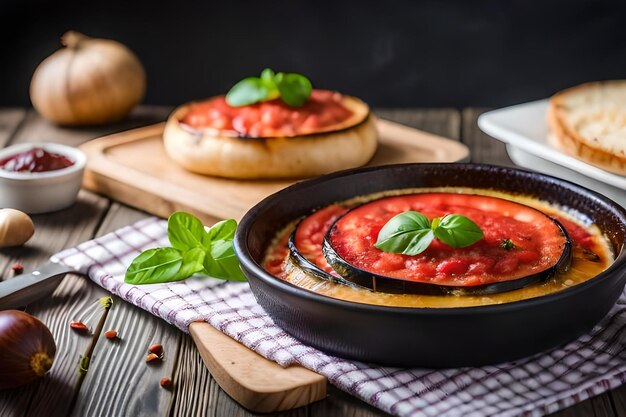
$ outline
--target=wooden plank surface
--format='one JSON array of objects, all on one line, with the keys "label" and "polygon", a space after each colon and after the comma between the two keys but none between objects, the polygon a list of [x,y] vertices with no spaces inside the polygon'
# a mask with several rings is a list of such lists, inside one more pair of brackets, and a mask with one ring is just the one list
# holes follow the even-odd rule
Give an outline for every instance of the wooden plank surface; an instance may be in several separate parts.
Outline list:
[{"label": "wooden plank surface", "polygon": [[508,166],[514,166],[506,151],[505,145],[501,142],[490,137],[481,131],[477,124],[477,119],[479,115],[486,111],[486,109],[478,109],[471,108],[463,110],[462,115],[463,119],[462,124],[462,142],[466,144],[471,149],[472,155],[472,162],[481,163],[487,163]]},{"label": "wooden plank surface", "polygon": [[[53,296],[27,307],[27,311],[39,317],[50,327],[59,348],[52,374],[40,381],[20,389],[0,392],[0,417],[29,416],[125,416],[129,415],[174,416],[252,416],[256,415],[240,407],[219,388],[206,369],[191,339],[164,322],[123,302],[114,303],[104,329],[115,328],[120,332],[121,340],[114,343],[99,337],[90,369],[80,389],[76,385],[78,359],[91,340],[71,332],[67,324],[105,292],[80,276],[67,276]],[[29,270],[57,251],[142,218],[145,214],[83,190],[76,205],[66,210],[51,214],[34,216],[37,233],[25,249],[0,249],[0,278],[11,279],[10,265],[18,260]],[[480,132],[476,126],[476,118],[482,109],[466,109],[461,113],[452,109],[422,110],[418,109],[378,110],[380,116],[448,137],[460,139],[472,148],[474,161],[511,165],[501,144]],[[31,141],[53,141],[76,145],[94,137],[132,127],[150,124],[164,119],[170,109],[142,107],[130,119],[114,126],[85,129],[65,129],[52,126],[33,113],[18,109],[0,111],[0,147],[11,143]],[[363,417],[382,416],[386,414],[330,386],[328,397],[322,401],[299,409],[270,415],[286,417],[358,416]],[[626,415],[626,385],[610,392],[583,402],[553,415],[557,417],[591,416],[606,417]],[[148,367],[143,359],[147,346],[154,341],[162,342],[166,351],[165,361],[158,367]],[[170,375],[174,382],[171,392],[164,390],[157,383],[163,375]]]},{"label": "wooden plank surface", "polygon": [[[103,331],[111,329],[118,331],[119,338],[112,341],[103,337],[99,338],[88,373],[78,395],[76,405],[72,412],[71,416],[153,416],[168,408],[172,400],[172,392],[160,387],[159,383],[162,377],[173,377],[182,334],[175,328],[166,324],[160,319],[115,297]],[[98,236],[105,234],[146,217],[145,213],[113,202],[96,234]],[[149,347],[156,343],[162,344],[165,353],[163,361],[148,365],[145,361]],[[108,395],[102,395],[103,387],[111,387]],[[125,386],[129,389],[118,389]]]},{"label": "wooden plank surface", "polygon": [[22,109],[0,109],[0,148],[4,147],[7,142],[11,140],[18,129],[19,125],[23,122],[26,116],[26,110]]}]

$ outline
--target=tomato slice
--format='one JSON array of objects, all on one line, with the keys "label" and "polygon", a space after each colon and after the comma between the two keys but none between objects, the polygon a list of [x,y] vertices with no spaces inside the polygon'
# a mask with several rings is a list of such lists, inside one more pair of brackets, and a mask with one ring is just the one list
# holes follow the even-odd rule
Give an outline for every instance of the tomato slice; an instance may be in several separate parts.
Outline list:
[{"label": "tomato slice", "polygon": [[[388,197],[367,203],[350,210],[336,221],[325,236],[323,249],[327,262],[346,279],[356,283],[379,291],[392,292],[447,293],[457,290],[483,294],[513,290],[552,276],[556,271],[566,269],[571,261],[571,242],[565,230],[557,221],[538,210],[512,201],[489,196],[446,193],[425,193]],[[419,211],[430,219],[448,214],[461,214],[473,220],[483,231],[484,238],[467,248],[455,248],[435,239],[425,251],[415,256],[383,252],[374,246],[381,229],[389,219],[399,213],[408,210]],[[503,245],[507,240],[514,245]]]}]

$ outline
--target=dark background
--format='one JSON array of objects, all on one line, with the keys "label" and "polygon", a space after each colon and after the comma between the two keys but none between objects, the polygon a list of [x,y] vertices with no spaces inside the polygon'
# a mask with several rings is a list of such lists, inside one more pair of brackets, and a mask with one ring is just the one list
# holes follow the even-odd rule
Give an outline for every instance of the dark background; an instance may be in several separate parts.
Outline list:
[{"label": "dark background", "polygon": [[59,47],[58,39],[65,30],[74,29],[91,36],[112,38],[125,44],[135,51],[146,68],[148,79],[147,104],[175,104],[225,92],[235,82],[245,76],[257,74],[266,66],[282,71],[305,73],[317,87],[335,89],[361,97],[374,106],[501,106],[545,97],[559,89],[585,81],[626,77],[626,2],[580,0],[524,1],[417,0],[413,1],[316,1],[312,0],[220,1],[183,0],[167,2],[136,0],[78,1],[0,0],[0,32],[3,58],[0,67],[0,106],[29,105],[28,86],[36,65]]}]

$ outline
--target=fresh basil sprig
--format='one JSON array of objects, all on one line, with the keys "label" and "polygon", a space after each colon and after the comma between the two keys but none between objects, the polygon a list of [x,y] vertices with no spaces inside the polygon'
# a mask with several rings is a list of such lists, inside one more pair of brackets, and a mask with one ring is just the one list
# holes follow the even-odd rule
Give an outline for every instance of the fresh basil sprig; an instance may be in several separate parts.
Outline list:
[{"label": "fresh basil sprig", "polygon": [[183,212],[176,212],[168,218],[168,238],[172,247],[157,248],[146,250],[136,257],[128,268],[125,275],[125,282],[132,284],[151,284],[182,280],[196,274],[201,274],[225,280],[247,281],[240,268],[232,243],[237,224],[233,219],[221,221],[217,223],[207,231],[200,220],[190,214]]},{"label": "fresh basil sprig", "polygon": [[294,107],[300,107],[307,101],[312,91],[312,84],[305,76],[295,73],[284,73],[280,72],[275,74],[273,70],[267,68],[262,71],[260,77],[248,77],[235,84],[226,95],[226,100],[228,104],[234,107],[238,107],[274,99],[279,97],[288,105]]},{"label": "fresh basil sprig", "polygon": [[456,214],[449,214],[441,218],[435,218],[431,221],[421,213],[414,211],[405,211],[391,218],[383,227],[379,233],[375,246],[382,251],[410,255],[416,255],[426,250],[435,237],[450,246],[463,248],[469,246],[483,238],[483,231],[471,220],[464,216]]}]

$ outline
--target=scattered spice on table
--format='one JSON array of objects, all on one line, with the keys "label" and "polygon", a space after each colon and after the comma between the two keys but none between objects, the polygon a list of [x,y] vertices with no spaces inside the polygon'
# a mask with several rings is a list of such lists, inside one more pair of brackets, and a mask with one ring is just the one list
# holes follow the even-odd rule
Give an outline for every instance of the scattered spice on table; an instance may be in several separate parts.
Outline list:
[{"label": "scattered spice on table", "polygon": [[149,353],[146,358],[145,360],[147,363],[151,363],[156,361],[160,361],[161,359],[161,357],[160,357],[154,353]]},{"label": "scattered spice on table", "polygon": [[118,336],[118,334],[116,330],[110,329],[104,333],[105,337],[110,340],[116,339]]},{"label": "scattered spice on table", "polygon": [[19,263],[14,263],[11,267],[15,275],[18,275],[23,273],[24,269],[23,265]]},{"label": "scattered spice on table", "polygon": [[171,378],[167,377],[163,377],[160,381],[160,386],[165,389],[170,389],[172,384]]},{"label": "scattered spice on table", "polygon": [[71,321],[70,323],[70,327],[76,331],[88,333],[89,331],[89,329],[87,325],[82,322],[78,321]]},{"label": "scattered spice on table", "polygon": [[154,343],[156,344],[151,345],[148,350],[149,352],[161,357],[163,356],[164,352],[162,345],[158,343]]}]

